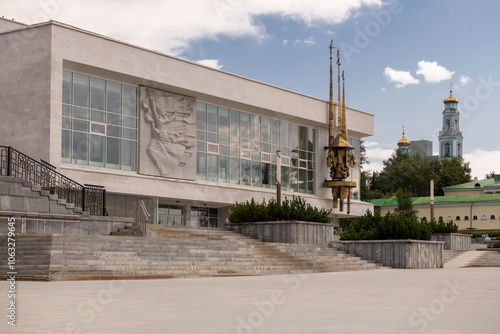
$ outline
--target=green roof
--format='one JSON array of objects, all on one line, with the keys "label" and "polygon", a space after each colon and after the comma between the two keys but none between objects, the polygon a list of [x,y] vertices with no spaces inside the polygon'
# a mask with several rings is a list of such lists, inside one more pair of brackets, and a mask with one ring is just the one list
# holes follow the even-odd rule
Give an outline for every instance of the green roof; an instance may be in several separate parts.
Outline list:
[{"label": "green roof", "polygon": [[[500,202],[500,193],[495,194],[484,194],[462,195],[440,196],[434,196],[434,204],[449,204],[462,203],[485,202]],[[396,196],[386,199],[374,199],[369,202],[376,207],[384,207],[397,206],[398,202]],[[411,197],[412,205],[430,205],[430,197]]]},{"label": "green roof", "polygon": [[445,187],[444,189],[447,190],[457,190],[478,189],[483,189],[484,187],[499,186],[500,188],[500,175],[495,175],[495,177],[493,178],[475,181],[473,181],[461,184],[450,186]]}]

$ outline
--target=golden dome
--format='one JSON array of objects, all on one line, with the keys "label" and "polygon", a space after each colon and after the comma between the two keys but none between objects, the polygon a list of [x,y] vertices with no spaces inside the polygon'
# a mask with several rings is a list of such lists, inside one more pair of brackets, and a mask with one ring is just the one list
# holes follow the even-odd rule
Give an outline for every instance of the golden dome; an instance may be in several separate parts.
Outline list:
[{"label": "golden dome", "polygon": [[450,89],[450,93],[449,97],[443,100],[443,103],[458,103],[459,101],[455,98],[452,96],[452,92]]},{"label": "golden dome", "polygon": [[403,133],[403,136],[397,143],[398,146],[408,146],[410,145],[410,141],[405,138]]},{"label": "golden dome", "polygon": [[410,145],[410,141],[405,138],[404,133],[405,135],[404,129],[404,125],[403,127],[403,135],[401,139],[397,142],[398,147],[404,146],[408,146]]}]

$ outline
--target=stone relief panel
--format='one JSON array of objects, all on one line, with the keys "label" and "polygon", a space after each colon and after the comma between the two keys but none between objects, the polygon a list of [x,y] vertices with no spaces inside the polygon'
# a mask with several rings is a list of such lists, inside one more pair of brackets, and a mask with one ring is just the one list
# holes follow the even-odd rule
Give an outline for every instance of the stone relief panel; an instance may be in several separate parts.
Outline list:
[{"label": "stone relief panel", "polygon": [[156,89],[140,86],[140,132],[139,155],[139,173],[143,174],[177,178],[194,180],[196,176],[196,111],[194,98],[179,95]]}]

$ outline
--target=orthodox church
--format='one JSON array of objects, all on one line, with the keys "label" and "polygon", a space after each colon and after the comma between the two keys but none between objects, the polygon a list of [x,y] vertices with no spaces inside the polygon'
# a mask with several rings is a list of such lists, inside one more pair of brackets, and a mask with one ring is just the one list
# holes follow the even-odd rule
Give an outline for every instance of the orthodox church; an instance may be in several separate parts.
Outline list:
[{"label": "orthodox church", "polygon": [[442,129],[439,133],[438,139],[439,141],[439,156],[432,156],[432,141],[426,140],[409,141],[409,140],[405,138],[404,125],[403,128],[403,136],[397,143],[399,150],[414,154],[418,153],[429,160],[442,159],[449,159],[455,157],[463,160],[463,138],[462,133],[460,130],[460,114],[457,107],[459,100],[452,96],[452,91],[450,88],[450,95],[443,100],[444,105]]}]

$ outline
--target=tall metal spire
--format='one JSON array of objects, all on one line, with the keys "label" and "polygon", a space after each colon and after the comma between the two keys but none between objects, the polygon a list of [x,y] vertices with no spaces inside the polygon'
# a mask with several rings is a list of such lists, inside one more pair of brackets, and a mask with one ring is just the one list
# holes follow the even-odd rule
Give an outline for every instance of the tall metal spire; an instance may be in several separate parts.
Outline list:
[{"label": "tall metal spire", "polygon": [[329,47],[330,51],[330,82],[329,103],[329,137],[328,146],[333,146],[334,138],[334,118],[333,99],[333,83],[332,76],[333,78],[332,66],[333,68],[332,59],[332,50],[334,49],[333,44],[333,38]]}]

